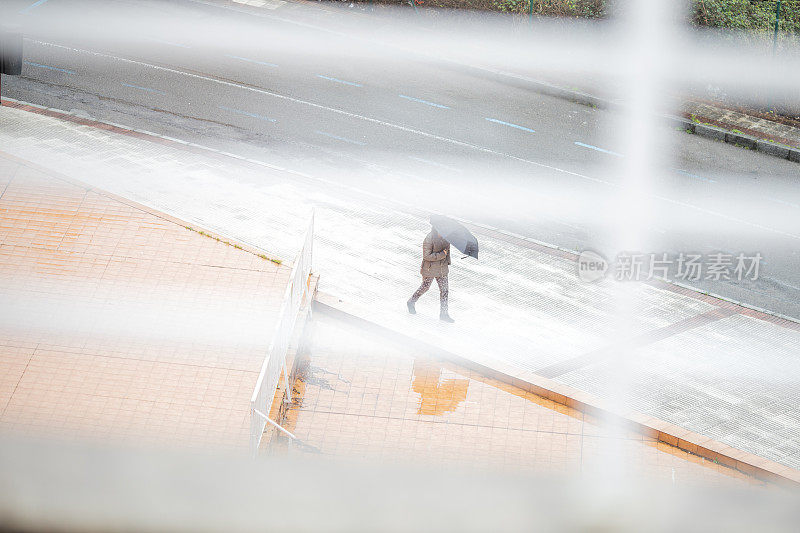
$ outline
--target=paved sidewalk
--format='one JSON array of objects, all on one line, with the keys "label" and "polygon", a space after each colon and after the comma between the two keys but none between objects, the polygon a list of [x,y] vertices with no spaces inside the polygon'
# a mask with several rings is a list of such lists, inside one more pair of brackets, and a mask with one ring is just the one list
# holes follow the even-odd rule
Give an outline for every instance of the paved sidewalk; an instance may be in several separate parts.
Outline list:
[{"label": "paved sidewalk", "polygon": [[384,462],[422,461],[434,468],[456,465],[462,468],[501,468],[515,473],[526,472],[569,475],[613,473],[685,486],[696,483],[723,485],[762,484],[740,472],[637,433],[611,430],[595,418],[514,386],[487,377],[454,364],[437,360],[417,347],[404,344],[375,332],[366,332],[352,323],[317,313],[308,342],[309,352],[294,384],[295,396],[283,425],[297,436],[303,444],[292,446],[292,453],[378,460]]},{"label": "paved sidewalk", "polygon": [[0,411],[0,430],[36,435],[121,440],[151,444],[247,448],[249,432],[249,401],[269,344],[290,272],[288,268],[189,230],[176,221],[132,203],[63,179],[0,151]]},{"label": "paved sidewalk", "polygon": [[[419,315],[407,316],[404,303],[418,283],[420,244],[427,230],[426,214],[395,202],[331,184],[322,177],[308,176],[215,155],[202,155],[169,143],[158,143],[14,109],[1,108],[0,144],[9,152],[79,176],[95,185],[292,258],[311,208],[316,208],[315,270],[321,274],[320,291],[331,294],[335,304],[352,313],[486,366],[545,375],[559,382],[600,397],[607,396],[609,384],[621,378],[627,390],[627,407],[795,469],[800,468],[799,358],[800,332],[797,323],[776,319],[688,291],[650,284],[631,284],[629,288],[636,303],[627,338],[618,336],[612,303],[619,287],[609,280],[593,285],[578,282],[573,256],[515,237],[477,229],[481,243],[481,261],[455,259],[450,284],[455,325],[440,324],[436,316],[437,299],[427,294],[418,304]],[[631,349],[629,358],[621,363],[616,356],[621,344]]]}]

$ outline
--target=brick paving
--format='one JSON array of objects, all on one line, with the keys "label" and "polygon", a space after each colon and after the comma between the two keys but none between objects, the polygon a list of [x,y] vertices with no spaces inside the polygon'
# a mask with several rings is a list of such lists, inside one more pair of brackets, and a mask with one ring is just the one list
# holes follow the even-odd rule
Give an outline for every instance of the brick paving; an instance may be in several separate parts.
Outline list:
[{"label": "brick paving", "polygon": [[800,128],[733,110],[715,106],[705,102],[687,102],[683,107],[684,114],[690,117],[695,116],[699,122],[708,122],[729,129],[737,129],[746,134],[759,138],[771,140],[800,149]]},{"label": "brick paving", "polygon": [[130,202],[47,173],[27,163],[0,153],[0,302],[0,430],[67,437],[123,439],[186,446],[247,446],[250,397],[270,340],[290,269],[190,230],[174,220]]},{"label": "brick paving", "polygon": [[800,422],[797,411],[800,333],[797,323],[727,303],[694,291],[660,283],[631,284],[636,307],[626,338],[617,336],[618,323],[611,305],[620,286],[608,279],[596,284],[581,283],[576,277],[574,255],[484,227],[475,229],[481,243],[481,262],[461,261],[451,269],[451,311],[457,323],[443,326],[436,318],[436,298],[422,299],[416,316],[407,315],[404,303],[418,283],[420,243],[428,229],[427,214],[402,203],[336,187],[326,180],[249,163],[159,139],[154,143],[138,137],[102,131],[102,124],[76,124],[3,106],[0,145],[7,151],[125,196],[154,206],[288,257],[295,253],[311,208],[316,208],[315,265],[323,279],[320,290],[336,308],[494,370],[534,383],[541,372],[554,376],[551,381],[597,398],[606,398],[610,384],[619,378],[618,347],[629,344],[625,359],[626,407],[652,420],[657,420],[785,466],[795,478],[800,464]]},{"label": "brick paving", "polygon": [[[674,483],[762,484],[737,471],[636,433],[614,431],[590,416],[508,384],[496,381],[454,364],[433,359],[416,348],[402,345],[374,333],[368,333],[340,320],[317,313],[313,323],[310,351],[294,385],[297,396],[283,424],[302,441],[292,452],[387,461],[421,460],[433,465],[490,467],[547,474],[577,474],[601,470],[617,459],[620,470],[616,472]],[[273,448],[285,445],[276,439]]]}]

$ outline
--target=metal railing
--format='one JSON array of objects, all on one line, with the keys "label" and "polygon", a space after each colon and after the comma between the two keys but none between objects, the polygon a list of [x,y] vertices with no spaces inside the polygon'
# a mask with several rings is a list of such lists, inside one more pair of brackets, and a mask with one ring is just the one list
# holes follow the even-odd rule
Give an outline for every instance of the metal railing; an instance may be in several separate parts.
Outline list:
[{"label": "metal railing", "polygon": [[266,423],[270,422],[283,432],[289,433],[268,417],[282,370],[284,375],[287,398],[291,401],[291,385],[288,381],[287,354],[302,303],[308,293],[312,260],[312,253],[314,218],[313,212],[306,234],[303,245],[296,258],[284,296],[279,315],[267,355],[263,363],[251,400],[250,451],[254,456],[257,452]]}]

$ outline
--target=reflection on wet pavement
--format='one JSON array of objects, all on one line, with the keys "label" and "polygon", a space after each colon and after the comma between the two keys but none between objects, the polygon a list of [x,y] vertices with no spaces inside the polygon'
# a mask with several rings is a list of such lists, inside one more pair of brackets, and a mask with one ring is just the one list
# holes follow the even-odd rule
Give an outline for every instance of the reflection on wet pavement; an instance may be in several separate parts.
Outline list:
[{"label": "reflection on wet pavement", "polygon": [[413,365],[413,373],[412,390],[420,395],[420,403],[417,413],[425,415],[440,415],[446,412],[455,411],[458,405],[466,399],[469,381],[465,379],[441,379],[442,367],[434,362],[422,359],[415,359]]}]

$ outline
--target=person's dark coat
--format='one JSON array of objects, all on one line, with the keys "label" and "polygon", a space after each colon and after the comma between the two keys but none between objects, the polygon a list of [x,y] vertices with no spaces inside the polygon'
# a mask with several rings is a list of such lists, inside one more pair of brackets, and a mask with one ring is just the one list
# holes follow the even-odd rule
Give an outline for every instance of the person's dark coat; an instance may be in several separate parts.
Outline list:
[{"label": "person's dark coat", "polygon": [[433,229],[424,239],[423,246],[423,259],[420,273],[423,277],[432,278],[447,276],[449,271],[448,265],[451,263],[450,254],[450,244]]}]

